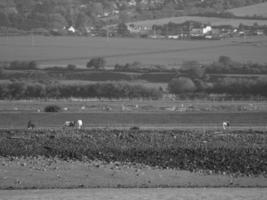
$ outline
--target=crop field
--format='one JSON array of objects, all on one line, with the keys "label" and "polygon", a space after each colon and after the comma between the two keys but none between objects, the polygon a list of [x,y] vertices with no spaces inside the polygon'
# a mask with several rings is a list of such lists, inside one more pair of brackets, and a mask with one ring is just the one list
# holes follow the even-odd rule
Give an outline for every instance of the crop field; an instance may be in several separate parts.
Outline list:
[{"label": "crop field", "polygon": [[79,67],[84,68],[89,59],[96,56],[101,56],[107,59],[107,65],[113,65],[117,63],[122,64],[137,61],[146,64],[162,64],[173,67],[178,66],[185,61],[190,60],[196,60],[202,63],[209,63],[217,60],[220,55],[230,56],[234,60],[242,62],[246,62],[267,63],[266,53],[267,49],[267,37],[247,38],[236,38],[214,41],[185,41],[163,40],[144,39],[122,38],[108,38],[68,37],[48,37],[36,36],[32,37],[28,36],[22,37],[0,37],[0,55],[1,61],[28,60],[36,60],[42,67],[53,66],[65,66],[68,64],[74,64]]},{"label": "crop field", "polygon": [[86,158],[92,160],[100,160],[108,163],[117,161],[121,162],[136,163],[143,164],[154,167],[177,169],[193,171],[205,170],[209,173],[220,174],[227,174],[251,176],[267,176],[266,160],[266,148],[267,136],[266,131],[246,130],[219,131],[209,130],[196,130],[192,129],[186,130],[179,129],[163,130],[130,130],[108,129],[97,129],[73,131],[74,130],[59,130],[39,129],[35,130],[15,129],[8,130],[0,130],[0,156],[9,157],[34,157],[38,156],[55,157],[66,160],[70,159],[77,160],[82,160]]},{"label": "crop field", "polygon": [[267,2],[263,2],[265,3],[261,3],[253,5],[237,8],[231,9],[227,11],[230,12],[237,16],[258,16],[267,17]]},{"label": "crop field", "polygon": [[180,127],[189,128],[204,128],[202,129],[217,128],[222,129],[222,122],[228,120],[231,122],[231,129],[241,129],[256,128],[267,129],[267,112],[243,112],[239,113],[217,112],[202,112],[184,113],[162,112],[140,112],[136,113],[132,112],[106,112],[84,113],[20,113],[16,112],[14,113],[1,113],[0,120],[0,128],[26,128],[28,120],[30,120],[39,128],[62,128],[65,121],[82,119],[85,128],[106,127],[112,127],[119,128],[137,126],[141,128],[176,128]]}]

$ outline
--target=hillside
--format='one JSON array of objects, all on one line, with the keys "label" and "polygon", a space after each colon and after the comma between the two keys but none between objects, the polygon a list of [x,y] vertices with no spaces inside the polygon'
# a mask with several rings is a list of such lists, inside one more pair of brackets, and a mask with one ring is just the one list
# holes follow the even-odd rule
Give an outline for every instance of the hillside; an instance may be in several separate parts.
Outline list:
[{"label": "hillside", "polygon": [[235,8],[243,6],[252,5],[257,3],[266,2],[267,0],[199,0],[186,0],[181,1],[175,0],[123,0],[118,1],[114,0],[0,0],[0,27],[11,27],[21,30],[46,29],[42,32],[53,30],[57,30],[62,31],[71,26],[83,33],[88,33],[90,28],[94,28],[97,29],[109,24],[115,24],[122,21],[126,22],[153,19],[157,19],[176,16],[197,15],[202,15],[204,16],[211,13],[219,14],[228,9]]},{"label": "hillside", "polygon": [[232,13],[236,16],[244,17],[247,16],[256,16],[267,17],[267,2],[262,3],[258,4],[243,7],[227,10]]},{"label": "hillside", "polygon": [[147,20],[134,22],[135,25],[150,26],[148,27],[155,25],[161,25],[166,24],[170,22],[181,24],[187,21],[197,21],[203,23],[209,24],[217,26],[218,25],[231,25],[235,27],[238,27],[240,23],[251,26],[252,25],[255,23],[257,23],[260,25],[267,25],[267,20],[246,19],[232,19],[226,18],[208,17],[188,16],[183,16],[179,17],[174,17],[166,18],[151,20]]}]

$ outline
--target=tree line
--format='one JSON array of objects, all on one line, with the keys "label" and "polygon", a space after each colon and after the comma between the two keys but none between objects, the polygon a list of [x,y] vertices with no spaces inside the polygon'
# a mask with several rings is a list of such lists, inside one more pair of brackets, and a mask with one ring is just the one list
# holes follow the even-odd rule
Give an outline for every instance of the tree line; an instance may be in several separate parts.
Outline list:
[{"label": "tree line", "polygon": [[169,93],[175,94],[179,96],[188,97],[196,97],[200,95],[203,96],[208,96],[212,94],[216,94],[225,95],[232,97],[254,97],[256,96],[267,97],[267,80],[264,78],[257,78],[253,79],[249,78],[234,78],[228,77],[220,78],[215,81],[211,82],[198,79],[192,79],[188,77],[178,77],[180,78],[175,78],[171,80],[168,84],[168,89]]},{"label": "tree line", "polygon": [[8,83],[0,83],[0,99],[21,99],[44,98],[68,98],[72,97],[83,98],[136,98],[142,98],[157,99],[161,97],[162,93],[158,89],[152,88],[148,88],[141,85],[133,85],[121,82],[117,83],[101,83],[81,85],[50,84],[38,83],[29,83],[19,81]]}]

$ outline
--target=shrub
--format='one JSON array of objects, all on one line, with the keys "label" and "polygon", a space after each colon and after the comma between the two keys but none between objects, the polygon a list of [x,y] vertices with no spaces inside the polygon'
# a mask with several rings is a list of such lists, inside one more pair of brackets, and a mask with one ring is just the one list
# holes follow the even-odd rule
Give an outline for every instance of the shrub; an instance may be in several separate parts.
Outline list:
[{"label": "shrub", "polygon": [[196,61],[184,61],[182,65],[181,72],[185,73],[187,77],[188,76],[194,78],[200,78],[204,77],[205,73],[205,69],[203,68],[201,64]]},{"label": "shrub", "polygon": [[34,61],[14,61],[10,62],[10,63],[8,67],[10,69],[37,69],[38,66],[36,62]]},{"label": "shrub", "polygon": [[93,58],[88,62],[86,66],[87,66],[87,68],[95,69],[97,70],[104,69],[106,62],[104,58],[102,57],[95,57]]},{"label": "shrub", "polygon": [[57,105],[49,105],[45,107],[44,110],[46,112],[58,112],[62,109]]},{"label": "shrub", "polygon": [[189,78],[183,77],[179,77],[181,78],[176,78],[171,80],[168,84],[168,89],[170,93],[177,94],[193,92],[197,89],[196,88],[195,83]]},{"label": "shrub", "polygon": [[230,65],[232,62],[231,58],[227,56],[220,56],[218,59],[218,63],[220,63],[224,65]]},{"label": "shrub", "polygon": [[67,70],[75,70],[77,68],[76,65],[72,64],[68,64],[67,66]]}]

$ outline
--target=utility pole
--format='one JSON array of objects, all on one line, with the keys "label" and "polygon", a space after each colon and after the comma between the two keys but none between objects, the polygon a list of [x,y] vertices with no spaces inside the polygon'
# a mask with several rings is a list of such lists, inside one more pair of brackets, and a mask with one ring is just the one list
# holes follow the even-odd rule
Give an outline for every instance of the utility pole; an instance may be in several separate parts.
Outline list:
[{"label": "utility pole", "polygon": [[6,8],[4,8],[5,13],[7,22],[6,27],[6,41],[8,45],[9,42],[9,19],[7,11],[8,5],[8,0],[6,0]]},{"label": "utility pole", "polygon": [[109,28],[107,26],[106,37],[107,41],[109,41]]}]

